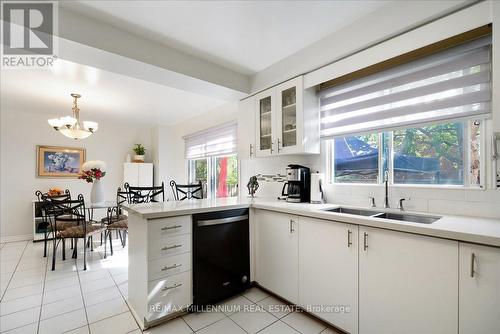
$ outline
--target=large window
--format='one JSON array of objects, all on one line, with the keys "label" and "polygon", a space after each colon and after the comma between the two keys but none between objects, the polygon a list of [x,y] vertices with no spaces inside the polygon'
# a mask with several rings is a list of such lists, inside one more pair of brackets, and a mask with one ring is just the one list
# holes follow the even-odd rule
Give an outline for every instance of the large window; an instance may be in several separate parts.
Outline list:
[{"label": "large window", "polygon": [[217,156],[198,159],[193,159],[188,161],[188,178],[189,183],[196,183],[201,182],[204,186],[204,193],[207,198],[220,198],[237,196],[238,184],[238,176],[237,155],[230,155],[228,156]]},{"label": "large window", "polygon": [[400,129],[392,131],[351,136],[339,137],[332,140],[331,149],[331,181],[335,183],[380,183],[384,172],[389,171],[393,184],[436,185],[475,186],[481,186],[481,130],[482,126],[480,121],[458,121],[454,122]]},{"label": "large window", "polygon": [[231,122],[207,129],[184,137],[185,141],[185,157],[188,162],[188,183],[195,183],[201,182],[204,186],[204,196],[210,198],[217,198],[237,196],[238,182],[238,171],[236,151],[237,143],[237,126],[235,122]]}]

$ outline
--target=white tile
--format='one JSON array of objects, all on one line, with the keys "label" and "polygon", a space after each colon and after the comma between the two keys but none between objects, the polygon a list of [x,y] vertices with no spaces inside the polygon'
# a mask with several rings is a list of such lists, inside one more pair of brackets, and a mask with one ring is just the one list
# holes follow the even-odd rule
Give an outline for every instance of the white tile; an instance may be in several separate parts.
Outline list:
[{"label": "white tile", "polygon": [[10,287],[7,289],[3,298],[2,301],[6,301],[24,297],[32,295],[36,295],[42,293],[43,291],[43,283],[38,283],[40,284],[35,284],[22,287],[16,288],[11,289]]},{"label": "white tile", "polygon": [[50,280],[45,282],[45,286],[44,291],[50,291],[54,290],[68,287],[78,285],[79,287],[79,280],[77,275],[73,276],[71,276],[59,279]]},{"label": "white tile", "polygon": [[55,317],[47,319],[41,321],[39,327],[39,334],[52,334],[61,333],[85,326],[87,322],[84,308],[71,312],[65,313]]},{"label": "white tile", "polygon": [[319,333],[327,327],[320,322],[307,315],[303,312],[293,312],[281,319],[284,322],[303,334],[315,334]]},{"label": "white tile", "polygon": [[245,334],[246,332],[242,329],[235,323],[229,318],[225,318],[215,323],[208,326],[197,332],[197,333],[202,334]]},{"label": "white tile", "polygon": [[255,303],[269,296],[267,293],[260,289],[256,287],[252,287],[243,294],[243,296]]},{"label": "white tile", "polygon": [[182,317],[192,330],[197,331],[227,316],[222,312],[200,312],[196,313],[192,313]]},{"label": "white tile", "polygon": [[118,286],[118,287],[120,291],[124,298],[128,298],[128,283],[123,283],[119,285]]},{"label": "white tile", "polygon": [[126,274],[117,275],[113,276],[113,279],[117,285],[122,284],[128,282],[128,273]]},{"label": "white tile", "polygon": [[9,287],[10,288],[15,288],[36,284],[43,283],[45,278],[45,274],[44,273],[38,276],[33,276],[29,277],[19,278],[13,276],[10,282]]},{"label": "white tile", "polygon": [[191,328],[185,323],[183,319],[180,317],[169,321],[164,324],[159,325],[145,331],[143,332],[146,334],[163,334],[161,333],[168,334],[188,334],[192,333]]},{"label": "white tile", "polygon": [[122,297],[117,287],[113,286],[114,287],[110,287],[84,294],[83,296],[85,303],[86,307],[106,301],[113,299],[120,298]]},{"label": "white tile", "polygon": [[43,303],[43,304],[47,304],[50,303],[69,298],[75,296],[81,296],[81,292],[80,288],[77,284],[76,286],[72,286],[65,288],[58,289],[44,292]]},{"label": "white tile", "polygon": [[138,328],[137,324],[129,311],[113,317],[107,318],[96,323],[90,324],[90,330],[92,334],[124,334],[133,331]]},{"label": "white tile", "polygon": [[2,332],[2,333],[9,334],[37,334],[38,328],[38,322],[36,322],[31,324],[20,327],[10,330],[6,332]]},{"label": "white tile", "polygon": [[90,332],[89,325],[88,327],[87,325],[67,332],[64,333],[66,334],[89,334]]},{"label": "white tile", "polygon": [[18,263],[18,260],[5,260],[7,261],[2,261],[0,264],[0,272],[4,273],[13,272],[14,272]]},{"label": "white tile", "polygon": [[2,332],[27,325],[38,321],[40,312],[40,307],[36,307],[38,308],[29,309],[7,315],[0,317],[0,332]]},{"label": "white tile", "polygon": [[337,331],[332,328],[326,328],[325,330],[320,333],[323,334],[340,334],[342,333]]},{"label": "white tile", "polygon": [[79,272],[79,276],[82,283],[91,281],[110,277],[110,275],[107,269],[99,269],[94,271],[90,270],[84,271]]},{"label": "white tile", "polygon": [[115,286],[114,282],[110,276],[107,277],[98,279],[85,282],[81,282],[81,284],[82,292],[85,294],[106,288]]},{"label": "white tile", "polygon": [[117,315],[128,311],[128,307],[122,297],[118,297],[120,298],[110,300],[103,302],[87,307],[86,306],[88,320],[90,324],[101,320],[105,318]]},{"label": "white tile", "polygon": [[277,321],[269,326],[262,330],[259,334],[300,334],[299,332],[289,326],[285,323],[281,321]]},{"label": "white tile", "polygon": [[82,297],[79,295],[72,297],[54,302],[55,303],[44,304],[42,308],[41,316],[41,320],[47,319],[66,313],[80,309],[84,308]]},{"label": "white tile", "polygon": [[42,294],[38,294],[34,295],[16,299],[8,301],[2,301],[0,304],[0,315],[5,315],[35,307],[40,307],[42,299]]},{"label": "white tile", "polygon": [[258,302],[257,304],[263,307],[264,309],[278,318],[281,318],[285,316],[291,312],[295,309],[293,305],[288,305],[283,302],[280,300],[272,296],[270,296]]},{"label": "white tile", "polygon": [[261,307],[257,305],[253,305],[248,309],[233,314],[229,317],[248,333],[255,333],[270,325],[278,319],[271,314],[266,311]]},{"label": "white tile", "polygon": [[228,299],[218,304],[218,306],[222,312],[223,312],[227,315],[229,315],[242,310],[246,306],[254,304],[248,299],[241,296],[237,296]]}]

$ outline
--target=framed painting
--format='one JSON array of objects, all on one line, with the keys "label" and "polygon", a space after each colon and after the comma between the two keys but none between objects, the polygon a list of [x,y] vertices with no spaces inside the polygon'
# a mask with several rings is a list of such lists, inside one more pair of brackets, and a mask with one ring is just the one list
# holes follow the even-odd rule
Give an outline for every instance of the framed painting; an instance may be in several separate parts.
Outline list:
[{"label": "framed painting", "polygon": [[78,178],[82,171],[81,169],[86,157],[86,150],[83,148],[49,146],[48,146],[37,145],[37,173],[38,177],[57,178]]}]

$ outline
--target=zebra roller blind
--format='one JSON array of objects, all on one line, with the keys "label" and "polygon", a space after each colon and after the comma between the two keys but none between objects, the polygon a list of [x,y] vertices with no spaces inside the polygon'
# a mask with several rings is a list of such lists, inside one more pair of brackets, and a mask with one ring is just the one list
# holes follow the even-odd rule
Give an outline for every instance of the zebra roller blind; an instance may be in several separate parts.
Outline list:
[{"label": "zebra roller blind", "polygon": [[237,149],[237,125],[234,121],[220,126],[210,128],[184,137],[185,143],[185,159],[195,159],[213,156],[235,154]]},{"label": "zebra roller blind", "polygon": [[483,118],[489,117],[491,113],[491,36],[486,36],[429,56],[340,85],[320,91],[321,121],[321,138],[330,138],[366,132],[447,120],[472,117]]}]

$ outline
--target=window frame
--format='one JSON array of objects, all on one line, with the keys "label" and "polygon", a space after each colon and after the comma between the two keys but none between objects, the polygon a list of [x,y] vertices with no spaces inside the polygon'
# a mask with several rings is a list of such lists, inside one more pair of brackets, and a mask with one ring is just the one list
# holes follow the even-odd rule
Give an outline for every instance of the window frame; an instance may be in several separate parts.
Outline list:
[{"label": "window frame", "polygon": [[[239,164],[240,162],[237,154],[226,154],[222,155],[218,155],[199,158],[191,159],[186,159],[187,167],[186,169],[187,173],[186,178],[188,181],[188,183],[193,183],[197,181],[192,179],[192,175],[196,176],[193,169],[195,161],[200,160],[207,160],[207,172],[206,191],[205,198],[210,199],[216,198],[217,188],[217,159],[224,157],[235,157],[238,165],[236,169],[238,174],[238,182],[239,180],[239,171],[240,173]],[[239,181],[237,186],[239,189]]]},{"label": "window frame", "polygon": [[[414,128],[438,124],[443,124],[457,122],[463,122],[465,126],[464,137],[468,140],[463,142],[467,147],[464,149],[463,160],[464,183],[462,185],[444,184],[425,184],[403,183],[394,183],[394,159],[393,132],[399,129],[393,129],[382,131],[374,131],[370,133],[378,132],[378,140],[377,144],[379,148],[378,166],[379,166],[377,181],[376,183],[346,182],[335,182],[334,158],[333,139],[327,140],[327,160],[326,172],[329,185],[342,186],[361,186],[370,187],[383,185],[383,175],[385,171],[384,164],[384,159],[387,159],[387,169],[389,173],[389,186],[400,188],[426,188],[455,189],[482,190],[486,189],[486,182],[487,178],[486,171],[486,127],[487,119],[472,119],[467,119],[448,120],[445,122],[429,123],[411,126]],[[476,121],[481,121],[479,129],[480,133],[480,154],[479,158],[480,164],[480,183],[476,185],[471,183],[469,170],[470,166],[470,157],[471,153],[470,146],[471,123]],[[385,154],[385,147],[383,142],[385,134],[389,134],[387,140],[387,154]]]}]

